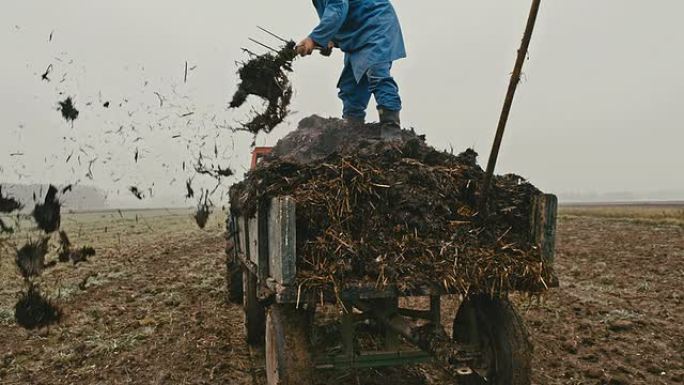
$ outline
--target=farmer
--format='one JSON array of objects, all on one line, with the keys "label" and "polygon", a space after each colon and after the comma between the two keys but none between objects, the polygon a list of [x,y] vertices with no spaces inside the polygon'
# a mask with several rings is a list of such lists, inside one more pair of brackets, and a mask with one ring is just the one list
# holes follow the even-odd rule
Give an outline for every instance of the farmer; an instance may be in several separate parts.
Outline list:
[{"label": "farmer", "polygon": [[339,97],[343,103],[343,117],[347,122],[359,124],[365,122],[366,110],[372,94],[376,99],[381,126],[395,130],[400,128],[400,112],[402,105],[397,84],[390,74],[393,61],[406,57],[404,43],[400,23],[390,0],[312,0],[320,18],[320,23],[311,34],[299,43],[296,48],[298,55],[308,56],[317,48],[328,48],[339,47],[345,54],[345,65],[338,83]]}]

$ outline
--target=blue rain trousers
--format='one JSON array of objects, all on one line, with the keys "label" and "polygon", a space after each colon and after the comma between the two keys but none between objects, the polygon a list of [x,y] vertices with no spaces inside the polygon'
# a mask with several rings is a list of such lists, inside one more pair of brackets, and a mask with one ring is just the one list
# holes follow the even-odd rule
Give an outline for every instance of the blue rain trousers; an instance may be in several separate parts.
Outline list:
[{"label": "blue rain trousers", "polygon": [[360,81],[357,82],[350,64],[346,63],[338,84],[339,92],[338,96],[343,101],[343,117],[348,118],[364,119],[366,115],[366,110],[372,94],[375,98],[378,109],[383,109],[391,111],[401,111],[401,100],[399,94],[398,86],[390,74],[391,62],[373,64],[362,77]]}]

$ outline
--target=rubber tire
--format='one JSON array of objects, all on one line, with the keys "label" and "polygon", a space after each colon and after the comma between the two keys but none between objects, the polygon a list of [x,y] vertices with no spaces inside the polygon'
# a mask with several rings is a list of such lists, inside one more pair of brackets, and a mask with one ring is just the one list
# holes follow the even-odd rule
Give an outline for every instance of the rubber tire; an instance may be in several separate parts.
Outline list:
[{"label": "rubber tire", "polygon": [[476,374],[459,378],[458,383],[462,385],[531,385],[531,362],[533,349],[529,339],[529,335],[522,319],[512,304],[508,299],[492,298],[486,295],[476,295],[466,299],[461,305],[453,323],[453,340],[465,344],[475,343],[490,354],[491,364],[487,372],[488,381],[484,380],[480,375]]},{"label": "rubber tire", "polygon": [[242,273],[243,280],[243,301],[244,319],[246,338],[247,344],[254,346],[262,346],[264,343],[265,327],[265,309],[259,302],[257,296],[257,279],[252,273],[245,268]]},{"label": "rubber tire", "polygon": [[309,338],[311,313],[306,311],[296,310],[293,305],[273,304],[268,308],[266,324],[266,341],[265,345],[267,385],[313,385],[313,363],[310,353],[311,347]]}]

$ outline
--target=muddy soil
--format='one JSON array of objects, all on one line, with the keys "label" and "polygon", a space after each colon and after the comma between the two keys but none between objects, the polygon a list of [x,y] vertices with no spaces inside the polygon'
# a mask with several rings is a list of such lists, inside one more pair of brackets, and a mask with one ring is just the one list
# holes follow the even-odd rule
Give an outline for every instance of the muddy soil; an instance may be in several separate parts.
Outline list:
[{"label": "muddy soil", "polygon": [[[65,313],[59,326],[39,331],[27,331],[17,326],[6,312],[16,301],[13,289],[0,289],[0,384],[265,384],[263,351],[249,349],[244,342],[241,308],[225,303],[223,237],[217,226],[208,226],[208,231],[191,230],[171,231],[156,221],[154,227],[139,224],[139,237],[98,251],[98,256],[77,268],[61,264],[52,274],[62,279],[63,290],[61,303]],[[562,217],[559,229],[557,264],[561,285],[539,301],[518,297],[514,299],[527,323],[535,345],[533,383],[538,385],[665,384],[684,384],[684,289],[681,283],[684,276],[684,227],[586,217]],[[429,364],[402,368],[323,374],[320,383],[337,384],[453,384]],[[458,298],[444,298],[445,317],[452,316],[458,304]],[[194,228],[193,218],[188,214],[183,227]],[[117,237],[112,230],[100,236]]]},{"label": "muddy soil", "polygon": [[[99,248],[97,256],[79,266],[60,265],[50,272],[50,283],[59,282],[61,294],[57,300],[64,312],[61,323],[57,326],[37,331],[27,331],[15,324],[13,318],[13,305],[18,287],[11,287],[15,280],[7,280],[0,291],[0,384],[18,384],[253,384],[253,373],[260,365],[254,364],[242,339],[242,318],[240,308],[224,304],[223,276],[224,254],[223,234],[215,227],[213,232],[193,231],[194,223],[189,213],[184,221],[184,230],[170,231],[163,221],[146,218],[154,227],[141,224],[123,234],[110,231],[99,235],[114,238],[107,247]],[[51,294],[55,287],[46,284]],[[9,264],[3,264],[3,269],[10,269]]]},{"label": "muddy soil", "polygon": [[561,276],[561,288],[551,293],[542,304],[523,307],[524,316],[534,340],[536,365],[535,379],[538,384],[673,384],[684,383],[684,277],[684,227],[675,225],[594,218],[565,218],[560,221],[557,267]]}]

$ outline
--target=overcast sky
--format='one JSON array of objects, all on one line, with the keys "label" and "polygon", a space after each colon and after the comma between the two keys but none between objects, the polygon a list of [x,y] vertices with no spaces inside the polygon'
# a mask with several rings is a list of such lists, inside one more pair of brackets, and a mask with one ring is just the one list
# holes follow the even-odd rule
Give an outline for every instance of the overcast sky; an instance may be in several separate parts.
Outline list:
[{"label": "overcast sky", "polygon": [[[302,38],[316,25],[317,17],[310,0],[195,0],[62,0],[28,0],[7,2],[0,14],[0,182],[92,183],[108,190],[113,201],[131,199],[125,190],[131,185],[153,190],[158,202],[172,196],[182,201],[186,180],[195,174],[186,166],[195,161],[200,151],[212,161],[242,171],[248,166],[250,135],[235,135],[227,128],[244,119],[248,111],[232,112],[225,108],[236,87],[236,61],[244,58],[241,47],[264,52],[247,40],[251,36],[277,46],[277,42],[255,29],[261,24],[286,37]],[[561,193],[631,191],[644,196],[657,191],[669,191],[671,198],[684,198],[684,125],[680,114],[684,107],[684,3],[680,0],[545,0],[504,142],[497,172],[518,172],[546,191]],[[397,63],[394,72],[404,100],[403,123],[427,135],[429,143],[441,149],[475,147],[485,163],[530,4],[529,0],[428,1],[394,0],[402,24],[409,57]],[[337,117],[342,109],[334,88],[343,63],[339,51],[330,59],[315,56],[296,62],[294,114],[271,135],[257,138],[258,145],[269,145],[293,129],[299,119],[314,113]],[[72,126],[61,119],[56,103],[68,96],[74,97],[81,114]],[[214,187],[211,181],[195,178],[196,186]],[[51,63],[50,83],[39,79]],[[183,79],[186,60],[190,69],[186,84]]]}]

